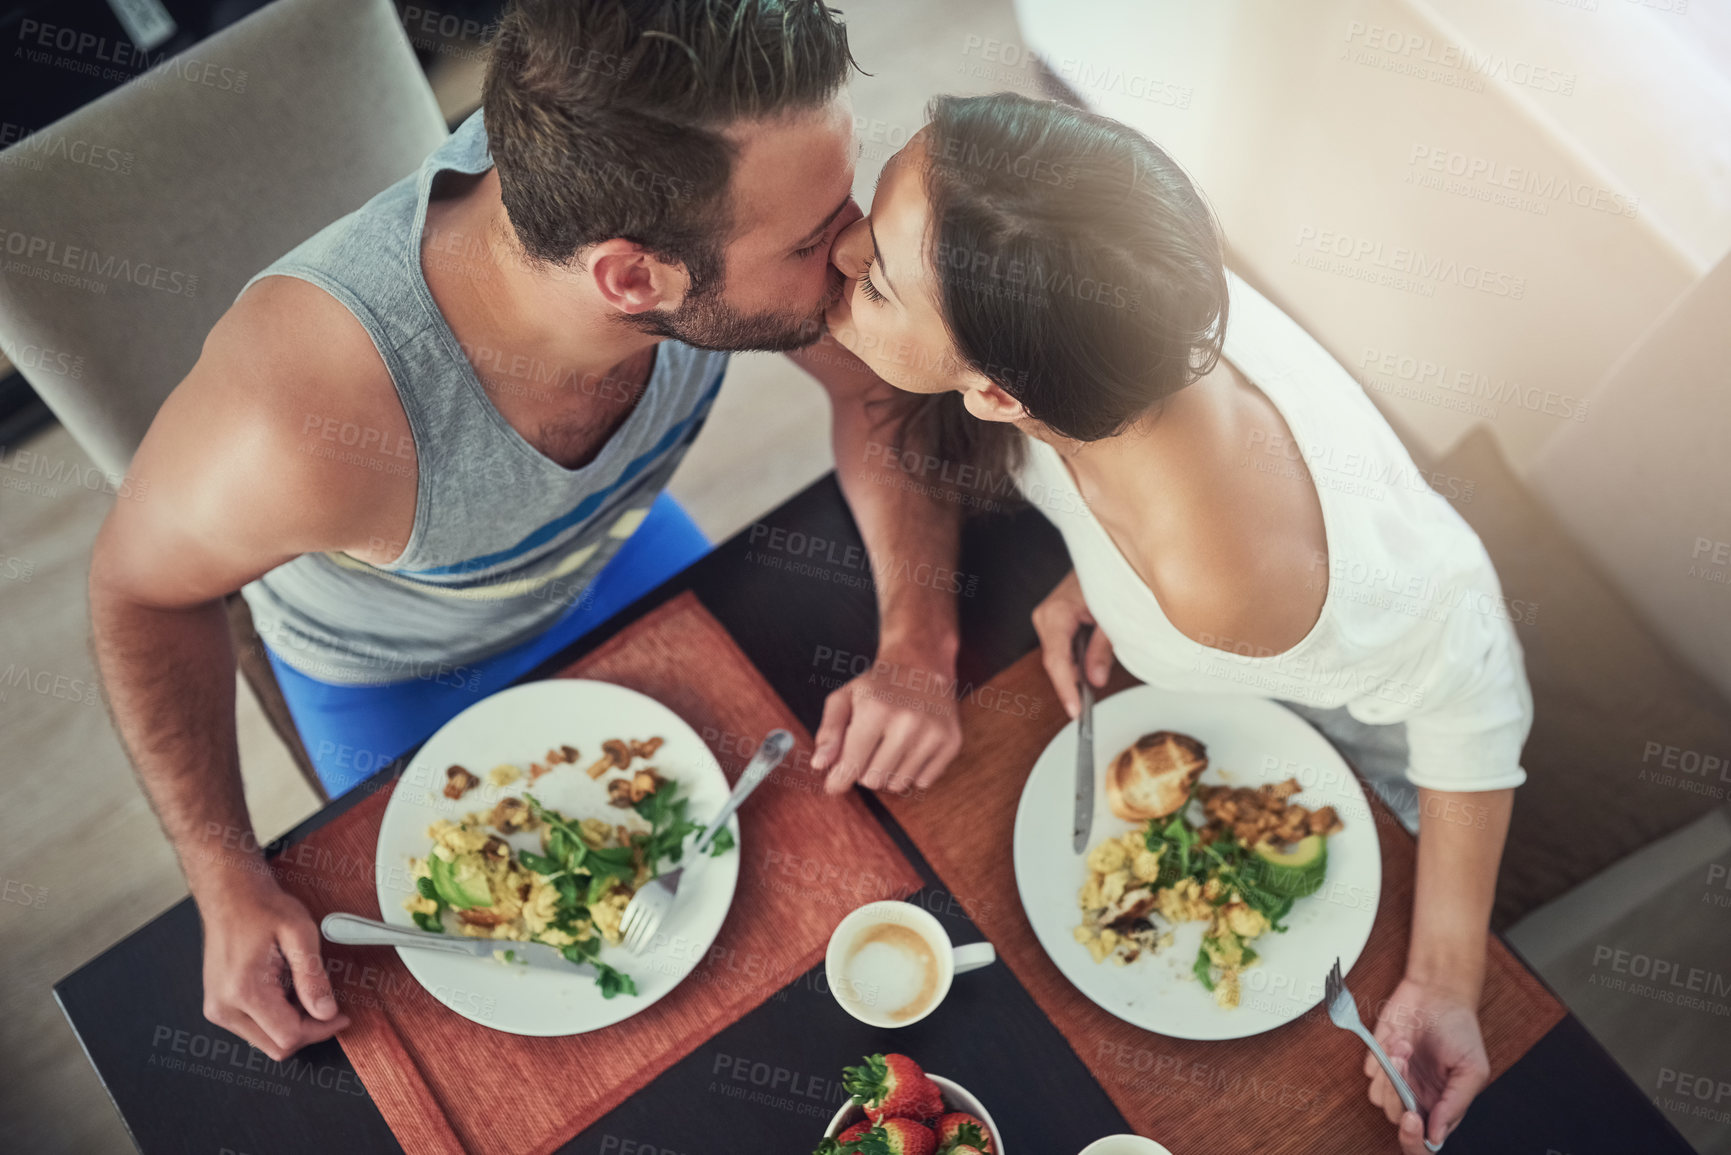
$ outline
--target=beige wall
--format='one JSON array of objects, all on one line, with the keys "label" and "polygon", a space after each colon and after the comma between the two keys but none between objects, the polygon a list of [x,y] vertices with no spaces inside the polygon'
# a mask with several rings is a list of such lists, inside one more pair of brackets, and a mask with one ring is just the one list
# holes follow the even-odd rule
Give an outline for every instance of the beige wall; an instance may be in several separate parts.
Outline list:
[{"label": "beige wall", "polygon": [[1731,261],[1728,257],[1675,306],[1614,369],[1596,393],[1593,420],[1553,437],[1532,465],[1528,480],[1677,651],[1731,697]]},{"label": "beige wall", "polygon": [[[1535,59],[1513,45],[1468,43],[1429,6],[1397,0],[1230,0],[1206,4],[1175,0],[1019,0],[1024,39],[1095,106],[1148,132],[1194,174],[1218,209],[1238,269],[1294,315],[1364,381],[1377,401],[1430,451],[1444,451],[1474,422],[1490,424],[1513,464],[1522,469],[1548,439],[1572,423],[1605,370],[1699,276],[1698,262],[1642,207],[1648,197],[1591,160],[1538,100],[1544,87],[1567,88],[1580,100],[1598,81],[1555,52]],[[1486,176],[1451,178],[1446,169],[1495,164],[1495,177],[1532,188],[1517,205],[1483,199],[1501,192]],[[1447,63],[1467,50],[1492,61],[1476,70]],[[1554,19],[1580,17],[1552,0],[1521,0],[1521,7],[1555,7]],[[1583,189],[1587,208],[1542,192]],[[1459,180],[1439,190],[1425,181]],[[1524,87],[1485,72],[1529,81]]]}]

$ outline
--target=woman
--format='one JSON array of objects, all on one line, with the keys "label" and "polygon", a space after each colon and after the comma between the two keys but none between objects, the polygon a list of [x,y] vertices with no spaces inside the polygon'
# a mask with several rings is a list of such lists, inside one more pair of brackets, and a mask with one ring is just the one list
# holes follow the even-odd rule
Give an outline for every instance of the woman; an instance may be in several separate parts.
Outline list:
[{"label": "woman", "polygon": [[1072,715],[1079,699],[1071,641],[1082,622],[1097,625],[1085,657],[1089,680],[1102,685],[1114,655],[1144,682],[1179,690],[1247,693],[1284,700],[1325,730],[1420,834],[1414,921],[1405,977],[1375,1028],[1429,1110],[1428,1135],[1367,1055],[1370,1096],[1398,1126],[1405,1151],[1443,1140],[1489,1076],[1477,1015],[1495,877],[1532,710],[1520,652],[1493,568],[1475,535],[1416,469],[1395,435],[1347,372],[1287,316],[1223,267],[1221,239],[1201,194],[1159,148],[1122,124],[1068,106],[1002,95],[934,100],[930,123],[884,169],[870,214],[838,238],[832,260],[851,281],[827,317],[835,336],[894,386],[927,396],[903,435],[935,437],[990,478],[1006,468],[1063,534],[1075,567],[1034,613],[1048,672]]}]

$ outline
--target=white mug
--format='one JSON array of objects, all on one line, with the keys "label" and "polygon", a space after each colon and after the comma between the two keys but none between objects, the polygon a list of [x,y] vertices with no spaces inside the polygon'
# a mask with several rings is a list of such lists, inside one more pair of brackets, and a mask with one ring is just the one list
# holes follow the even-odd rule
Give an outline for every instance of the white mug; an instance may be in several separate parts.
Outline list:
[{"label": "white mug", "polygon": [[1171,1155],[1168,1149],[1152,1140],[1134,1135],[1115,1135],[1102,1138],[1087,1146],[1079,1155]]},{"label": "white mug", "polygon": [[[831,934],[826,955],[826,976],[831,992],[843,1009],[858,1020],[874,1027],[893,1028],[911,1025],[930,1015],[948,994],[954,975],[989,965],[997,958],[992,944],[983,942],[955,948],[939,920],[925,909],[911,903],[889,900],[865,904],[849,913]],[[930,1000],[924,1009],[914,1014],[895,1016],[897,1008],[880,1006],[881,991],[849,977],[845,965],[858,937],[870,929],[882,925],[905,927],[918,935],[930,949],[938,969],[933,992],[916,995]]]}]

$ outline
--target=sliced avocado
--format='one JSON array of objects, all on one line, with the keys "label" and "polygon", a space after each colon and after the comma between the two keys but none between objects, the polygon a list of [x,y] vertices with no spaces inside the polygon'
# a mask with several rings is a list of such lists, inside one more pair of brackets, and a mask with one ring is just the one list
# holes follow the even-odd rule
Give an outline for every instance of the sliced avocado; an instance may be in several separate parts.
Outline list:
[{"label": "sliced avocado", "polygon": [[456,909],[465,909],[491,905],[492,897],[489,885],[476,855],[463,855],[451,863],[436,854],[429,857],[429,872],[435,890],[442,901]]},{"label": "sliced avocado", "polygon": [[1271,893],[1285,897],[1301,897],[1314,893],[1322,884],[1326,872],[1327,850],[1325,835],[1313,834],[1300,840],[1289,850],[1283,851],[1269,844],[1259,844],[1253,849],[1256,883]]}]

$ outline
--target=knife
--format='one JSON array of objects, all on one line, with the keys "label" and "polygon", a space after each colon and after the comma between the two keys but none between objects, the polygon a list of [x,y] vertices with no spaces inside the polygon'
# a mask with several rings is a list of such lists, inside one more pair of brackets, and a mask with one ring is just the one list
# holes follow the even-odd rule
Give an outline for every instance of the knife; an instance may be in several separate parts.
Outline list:
[{"label": "knife", "polygon": [[1080,705],[1078,716],[1078,744],[1073,835],[1073,848],[1076,855],[1085,853],[1089,843],[1095,805],[1095,773],[1093,743],[1093,690],[1086,674],[1084,659],[1093,631],[1093,625],[1082,623],[1074,636],[1073,647],[1078,674]]},{"label": "knife", "polygon": [[488,939],[478,939],[429,932],[392,925],[349,913],[332,912],[321,921],[321,932],[326,940],[339,944],[369,946],[395,946],[434,950],[491,960],[496,951],[512,951],[511,961],[573,973],[592,973],[594,969],[589,963],[574,963],[567,959],[554,947],[541,943]]}]

